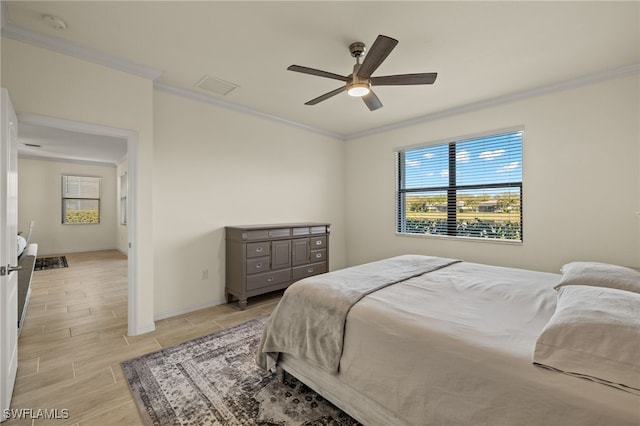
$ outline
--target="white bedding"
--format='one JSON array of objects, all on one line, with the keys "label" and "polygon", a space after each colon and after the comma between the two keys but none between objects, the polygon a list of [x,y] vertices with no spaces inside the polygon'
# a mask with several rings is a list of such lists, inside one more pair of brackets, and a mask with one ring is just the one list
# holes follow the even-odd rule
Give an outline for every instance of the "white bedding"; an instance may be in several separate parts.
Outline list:
[{"label": "white bedding", "polygon": [[297,282],[288,288],[284,296],[265,325],[258,353],[256,358],[258,365],[265,369],[271,369],[276,365],[280,352],[302,357],[308,362],[332,373],[338,372],[344,337],[344,326],[349,310],[366,295],[393,284],[449,265],[460,260],[438,257],[414,255],[404,255],[306,278]]},{"label": "white bedding", "polygon": [[338,375],[330,375],[311,367],[303,369],[308,386],[324,388],[335,395],[334,402],[368,424],[386,424],[366,416],[375,408],[397,417],[397,424],[424,425],[527,425],[599,426],[604,425],[640,425],[640,399],[635,395],[601,384],[538,367],[532,364],[532,356],[537,338],[555,310],[556,292],[553,287],[560,281],[560,275],[489,266],[462,262],[398,283],[369,294],[352,307],[346,321],[344,346]]},{"label": "white bedding", "polygon": [[25,238],[19,235],[17,237],[17,255],[19,258],[22,254],[27,245]]}]

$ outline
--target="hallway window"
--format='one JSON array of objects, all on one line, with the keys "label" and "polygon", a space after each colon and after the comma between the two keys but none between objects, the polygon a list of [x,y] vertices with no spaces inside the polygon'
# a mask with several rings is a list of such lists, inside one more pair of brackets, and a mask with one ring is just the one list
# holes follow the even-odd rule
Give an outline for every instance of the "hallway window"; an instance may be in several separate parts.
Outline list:
[{"label": "hallway window", "polygon": [[62,175],[62,224],[93,224],[100,223],[100,196],[101,178],[97,177],[82,176]]},{"label": "hallway window", "polygon": [[125,171],[120,177],[119,183],[120,193],[120,225],[127,225],[127,207],[128,187],[128,183],[127,174]]}]

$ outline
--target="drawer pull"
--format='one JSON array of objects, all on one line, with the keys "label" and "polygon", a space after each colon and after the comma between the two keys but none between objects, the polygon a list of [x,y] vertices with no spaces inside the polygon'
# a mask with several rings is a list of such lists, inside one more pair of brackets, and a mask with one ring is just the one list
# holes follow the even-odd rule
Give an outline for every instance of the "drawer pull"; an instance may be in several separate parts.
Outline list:
[{"label": "drawer pull", "polygon": [[320,253],[316,253],[315,257],[318,258],[318,259],[322,257],[322,254]]},{"label": "drawer pull", "polygon": [[307,269],[307,272],[311,273],[315,272],[314,271],[313,267],[311,267]]},{"label": "drawer pull", "polygon": [[318,246],[322,245],[322,240],[316,240],[315,244]]},{"label": "drawer pull", "polygon": [[263,264],[259,263],[255,265],[256,269],[259,269],[263,266],[261,265]]},{"label": "drawer pull", "polygon": [[257,247],[256,250],[256,252],[262,252],[263,250],[263,248],[261,247]]},{"label": "drawer pull", "polygon": [[273,281],[274,278],[272,277],[268,277],[267,282],[269,282]]}]

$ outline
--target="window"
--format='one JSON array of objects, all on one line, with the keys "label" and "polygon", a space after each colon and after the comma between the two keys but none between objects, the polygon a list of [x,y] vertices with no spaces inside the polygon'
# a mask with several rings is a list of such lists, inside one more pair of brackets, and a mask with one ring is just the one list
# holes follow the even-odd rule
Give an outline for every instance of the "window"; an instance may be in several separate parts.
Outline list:
[{"label": "window", "polygon": [[120,177],[119,183],[120,191],[120,224],[125,225],[127,224],[127,205],[128,187],[128,183],[127,174],[125,171]]},{"label": "window", "polygon": [[93,224],[100,223],[100,194],[101,178],[95,177],[78,176],[62,175],[62,224]]},{"label": "window", "polygon": [[522,130],[515,131],[434,145],[398,150],[397,232],[402,233],[522,241]]}]

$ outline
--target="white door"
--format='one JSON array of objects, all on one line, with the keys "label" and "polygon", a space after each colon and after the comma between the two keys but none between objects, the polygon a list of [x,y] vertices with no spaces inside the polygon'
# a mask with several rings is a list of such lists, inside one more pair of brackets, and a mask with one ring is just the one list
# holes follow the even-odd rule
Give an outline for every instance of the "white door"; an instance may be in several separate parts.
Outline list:
[{"label": "white door", "polygon": [[1,123],[0,158],[0,420],[5,420],[5,410],[9,408],[17,370],[18,357],[17,352],[17,272],[11,270],[17,265],[17,118],[12,106],[7,90],[3,88],[1,92]]}]

